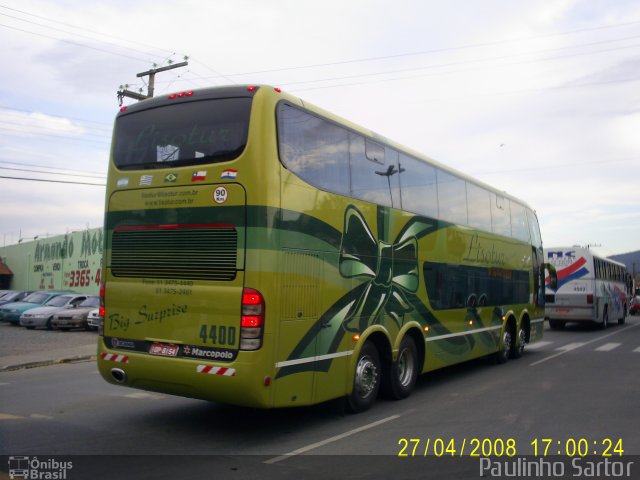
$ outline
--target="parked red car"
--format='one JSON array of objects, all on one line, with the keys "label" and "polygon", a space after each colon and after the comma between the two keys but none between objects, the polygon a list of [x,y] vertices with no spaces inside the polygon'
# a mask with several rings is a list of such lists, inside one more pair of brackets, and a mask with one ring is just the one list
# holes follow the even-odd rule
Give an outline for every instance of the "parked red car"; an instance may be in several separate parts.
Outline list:
[{"label": "parked red car", "polygon": [[629,308],[629,314],[631,315],[635,315],[640,313],[640,295],[636,295],[631,301]]}]

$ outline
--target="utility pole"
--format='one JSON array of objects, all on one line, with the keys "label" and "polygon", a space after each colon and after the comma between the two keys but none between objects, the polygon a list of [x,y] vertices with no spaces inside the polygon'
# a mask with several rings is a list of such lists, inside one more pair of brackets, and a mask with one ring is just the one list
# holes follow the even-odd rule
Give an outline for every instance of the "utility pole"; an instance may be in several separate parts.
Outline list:
[{"label": "utility pole", "polygon": [[154,96],[155,74],[161,72],[181,67],[189,65],[187,61],[178,63],[158,68],[153,68],[145,72],[138,73],[136,77],[140,78],[148,75],[149,79],[148,86],[146,95],[142,93],[134,92],[126,89],[126,86],[121,86],[121,90],[117,92],[118,101],[120,106],[125,96],[140,101]]}]

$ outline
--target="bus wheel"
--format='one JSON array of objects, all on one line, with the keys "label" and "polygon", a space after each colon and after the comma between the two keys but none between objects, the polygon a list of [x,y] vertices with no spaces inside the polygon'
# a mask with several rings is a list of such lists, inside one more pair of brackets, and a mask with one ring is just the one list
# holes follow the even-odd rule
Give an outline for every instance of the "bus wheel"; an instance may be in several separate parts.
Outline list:
[{"label": "bus wheel", "polygon": [[603,314],[603,318],[601,326],[602,329],[606,329],[608,326],[608,308],[605,306]]},{"label": "bus wheel", "polygon": [[618,324],[621,325],[625,324],[626,318],[626,317],[628,314],[627,310],[627,306],[625,305],[622,318],[618,319]]},{"label": "bus wheel", "polygon": [[518,335],[516,341],[512,343],[511,352],[511,358],[517,359],[522,357],[525,348],[526,340],[526,333],[523,327],[521,326],[518,332]]},{"label": "bus wheel", "polygon": [[503,334],[502,339],[499,350],[496,354],[497,363],[502,364],[507,362],[511,350],[512,340],[511,328],[507,325]]},{"label": "bus wheel", "polygon": [[347,398],[348,407],[351,412],[356,413],[362,412],[369,409],[376,400],[380,386],[381,378],[381,366],[378,352],[375,346],[370,342],[366,342],[361,349],[356,365],[352,392]]},{"label": "bus wheel", "polygon": [[551,329],[557,330],[561,330],[562,329],[565,327],[565,322],[563,321],[549,319],[549,325]]},{"label": "bus wheel", "polygon": [[397,360],[391,364],[389,374],[383,377],[383,392],[386,397],[398,400],[408,397],[414,389],[419,371],[417,349],[414,341],[412,337],[406,335],[401,342]]}]

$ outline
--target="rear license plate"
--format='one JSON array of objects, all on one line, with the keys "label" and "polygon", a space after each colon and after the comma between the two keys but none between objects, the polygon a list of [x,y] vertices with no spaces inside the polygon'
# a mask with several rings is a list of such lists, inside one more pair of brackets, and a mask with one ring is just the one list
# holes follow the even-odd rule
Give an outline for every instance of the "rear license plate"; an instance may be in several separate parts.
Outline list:
[{"label": "rear license plate", "polygon": [[157,343],[153,343],[150,348],[149,353],[153,355],[176,357],[178,353],[179,349],[179,345],[169,344]]}]

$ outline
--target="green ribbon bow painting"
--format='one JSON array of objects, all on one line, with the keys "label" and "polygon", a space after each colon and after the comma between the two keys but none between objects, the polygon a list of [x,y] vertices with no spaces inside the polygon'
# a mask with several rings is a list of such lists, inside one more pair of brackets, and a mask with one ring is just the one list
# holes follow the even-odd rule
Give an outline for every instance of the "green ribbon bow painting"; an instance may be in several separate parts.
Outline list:
[{"label": "green ribbon bow painting", "polygon": [[280,369],[277,378],[303,371],[328,371],[332,358],[321,358],[336,352],[346,332],[360,333],[372,324],[383,324],[390,321],[401,327],[407,313],[415,313],[423,325],[438,323],[417,296],[420,283],[418,255],[418,240],[442,227],[437,221],[415,216],[406,223],[394,240],[390,241],[389,208],[377,206],[377,236],[368,224],[364,216],[357,207],[350,205],[345,212],[338,264],[340,275],[344,278],[354,280],[355,286],[326,311],[306,334],[289,356],[288,360],[320,357],[317,361],[289,365]]}]

